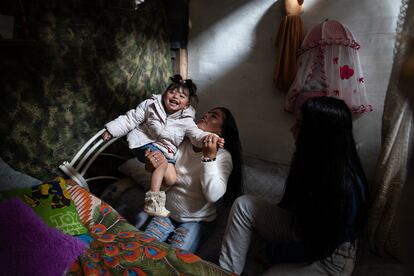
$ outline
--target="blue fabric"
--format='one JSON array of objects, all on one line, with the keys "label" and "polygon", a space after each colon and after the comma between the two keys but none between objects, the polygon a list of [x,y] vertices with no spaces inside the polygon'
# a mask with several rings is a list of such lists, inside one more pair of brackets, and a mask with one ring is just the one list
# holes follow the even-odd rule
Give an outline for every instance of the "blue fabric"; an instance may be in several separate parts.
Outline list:
[{"label": "blue fabric", "polygon": [[[147,150],[154,151],[158,151],[162,153],[163,153],[158,147],[151,143],[150,143],[141,147],[132,149],[137,158],[140,162],[145,163],[146,161],[145,151]],[[169,158],[168,157],[164,155],[166,158],[168,163],[174,164],[177,162],[173,159]]]},{"label": "blue fabric", "polygon": [[81,240],[89,246],[91,245],[89,244],[93,241],[93,237],[89,234],[82,234],[80,235],[75,235],[75,237],[79,238]]},{"label": "blue fabric", "polygon": [[153,217],[146,228],[145,233],[150,236],[152,236],[163,242],[166,241],[173,247],[179,248],[190,252],[194,252],[198,249],[200,242],[204,240],[211,232],[213,228],[214,224],[213,222],[204,222],[206,221],[180,223],[170,218],[166,217]]}]

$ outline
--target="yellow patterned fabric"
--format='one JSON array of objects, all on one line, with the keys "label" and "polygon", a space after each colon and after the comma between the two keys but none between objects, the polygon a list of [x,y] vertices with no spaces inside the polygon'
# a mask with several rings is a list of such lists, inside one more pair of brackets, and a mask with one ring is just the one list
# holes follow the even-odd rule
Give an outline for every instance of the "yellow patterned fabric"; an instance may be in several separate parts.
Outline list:
[{"label": "yellow patterned fabric", "polygon": [[19,198],[26,204],[31,207],[36,214],[41,217],[46,224],[63,232],[70,235],[78,235],[87,233],[87,229],[81,221],[74,202],[68,190],[64,178],[59,177],[50,181],[46,181],[38,185],[32,187],[13,189],[0,192],[0,201],[3,199],[15,197]]}]

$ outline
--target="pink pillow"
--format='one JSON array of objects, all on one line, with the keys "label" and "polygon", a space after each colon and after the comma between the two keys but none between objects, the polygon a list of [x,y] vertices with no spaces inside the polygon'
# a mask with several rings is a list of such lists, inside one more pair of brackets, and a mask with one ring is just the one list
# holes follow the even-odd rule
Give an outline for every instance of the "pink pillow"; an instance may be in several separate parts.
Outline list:
[{"label": "pink pillow", "polygon": [[56,229],[48,226],[33,210],[18,198],[11,198],[0,203],[0,257],[2,265],[0,269],[2,274],[7,275],[61,275],[67,270],[80,254],[84,252],[86,244],[77,238],[63,233]]}]

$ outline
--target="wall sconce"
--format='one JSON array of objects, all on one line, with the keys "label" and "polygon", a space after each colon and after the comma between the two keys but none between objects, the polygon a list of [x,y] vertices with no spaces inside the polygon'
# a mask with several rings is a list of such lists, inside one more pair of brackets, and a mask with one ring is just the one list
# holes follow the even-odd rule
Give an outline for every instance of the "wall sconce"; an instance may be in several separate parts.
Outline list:
[{"label": "wall sconce", "polygon": [[286,15],[300,15],[301,12],[302,14],[304,0],[286,0],[284,1],[285,11]]}]

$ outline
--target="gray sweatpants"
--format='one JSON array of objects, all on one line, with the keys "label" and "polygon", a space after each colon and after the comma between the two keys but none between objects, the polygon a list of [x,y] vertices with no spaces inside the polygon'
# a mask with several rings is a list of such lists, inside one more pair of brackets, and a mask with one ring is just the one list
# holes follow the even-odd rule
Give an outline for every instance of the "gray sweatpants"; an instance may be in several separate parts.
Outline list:
[{"label": "gray sweatpants", "polygon": [[[252,196],[245,195],[238,198],[234,203],[231,210],[223,240],[219,262],[221,267],[238,274],[243,272],[253,233],[257,234],[267,241],[288,243],[293,240],[291,225],[291,217],[290,213],[262,199]],[[351,275],[354,267],[355,259],[356,255],[354,243],[346,242],[338,247],[333,254],[324,261],[318,261],[311,263],[294,264],[284,265],[276,265],[267,270],[263,275]]]}]

